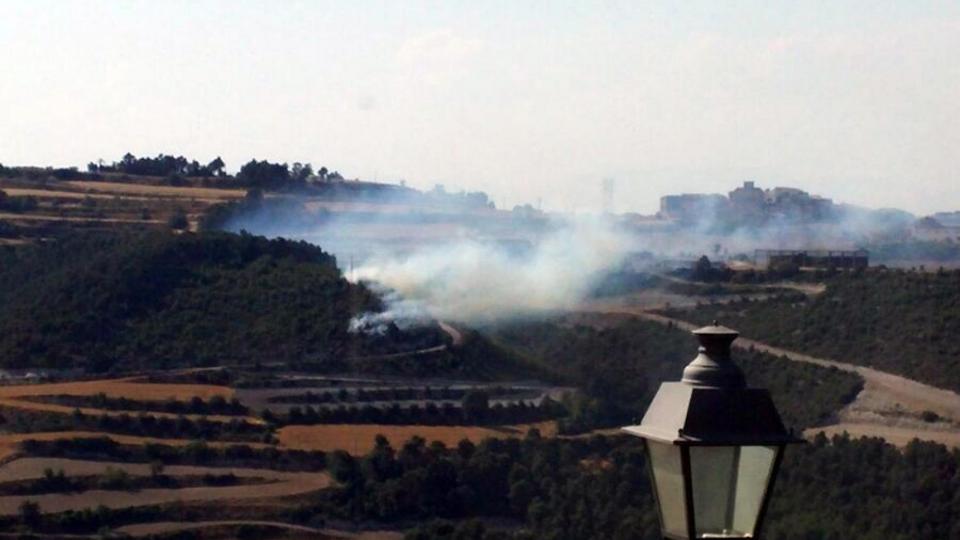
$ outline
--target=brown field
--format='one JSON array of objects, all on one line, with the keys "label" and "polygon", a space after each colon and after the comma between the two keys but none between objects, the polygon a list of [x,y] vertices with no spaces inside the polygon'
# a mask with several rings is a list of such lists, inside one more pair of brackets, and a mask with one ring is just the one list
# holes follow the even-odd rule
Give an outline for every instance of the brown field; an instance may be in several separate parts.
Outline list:
[{"label": "brown field", "polygon": [[152,224],[160,223],[160,220],[149,220],[129,218],[109,218],[48,215],[24,213],[0,213],[0,218],[15,221],[49,221],[72,222],[90,222],[113,223]]},{"label": "brown field", "polygon": [[7,245],[24,245],[29,243],[29,241],[24,239],[14,238],[0,238],[0,246]]},{"label": "brown field", "polygon": [[555,421],[541,422],[543,423],[495,427],[461,426],[376,425],[349,424],[337,425],[303,425],[287,426],[278,430],[277,434],[282,447],[294,449],[331,451],[341,449],[355,455],[363,455],[374,448],[375,438],[378,434],[384,435],[394,448],[398,448],[414,436],[421,436],[429,442],[439,441],[448,446],[455,446],[464,438],[476,443],[487,438],[524,437],[529,428],[538,428],[543,436],[552,437],[557,436],[557,426]]},{"label": "brown field", "polygon": [[[0,386],[0,407],[8,407],[36,411],[64,414],[72,414],[77,408],[58,404],[37,402],[18,398],[37,396],[64,395],[87,396],[102,393],[110,397],[123,397],[140,401],[155,401],[159,402],[170,399],[186,401],[196,396],[206,400],[214,396],[221,396],[228,399],[234,396],[234,390],[228,387],[194,384],[157,384],[138,382],[134,379],[115,379],[90,381]],[[83,414],[117,416],[127,414],[136,415],[142,411],[103,410],[85,407],[78,408]],[[228,422],[234,419],[255,423],[262,423],[261,419],[247,416],[203,415],[205,419],[214,422]],[[177,418],[180,414],[155,411],[143,411],[151,416]],[[187,418],[195,419],[201,416],[186,414]]]},{"label": "brown field", "polygon": [[887,426],[872,424],[843,423],[822,427],[811,428],[804,431],[804,436],[809,439],[813,439],[818,433],[822,433],[828,437],[845,433],[849,434],[851,438],[878,437],[895,446],[902,448],[914,439],[936,442],[952,448],[960,448],[960,432],[953,430],[920,430],[909,427]]},{"label": "brown field", "polygon": [[230,189],[164,186],[113,182],[87,181],[66,181],[64,185],[83,191],[123,195],[140,195],[200,199],[216,201],[240,198],[244,197],[246,192],[239,189]]},{"label": "brown field", "polygon": [[[0,465],[17,453],[19,444],[26,440],[49,441],[65,439],[86,438],[108,438],[119,444],[130,445],[143,445],[153,443],[174,446],[184,446],[194,441],[183,439],[166,439],[107,433],[101,432],[77,431],[63,431],[59,432],[18,433],[10,434],[0,434]],[[237,444],[243,444],[252,448],[264,448],[272,445],[259,443],[208,442],[206,444],[210,447],[220,448]]]},{"label": "brown field", "polygon": [[[69,199],[82,200],[86,198],[111,200],[119,195],[103,193],[88,193],[76,191],[53,190],[30,188],[12,188],[0,186],[0,188],[10,196],[33,196],[42,199]],[[150,197],[126,195],[122,198],[130,200],[150,200]]]},{"label": "brown field", "polygon": [[395,531],[374,531],[352,532],[329,529],[317,529],[301,525],[278,522],[243,520],[223,520],[221,521],[186,522],[156,522],[126,525],[117,528],[116,532],[136,537],[170,533],[189,530],[203,529],[206,533],[214,529],[219,529],[244,525],[252,525],[287,530],[297,538],[316,538],[326,540],[403,540],[403,533]]},{"label": "brown field", "polygon": [[[46,457],[25,457],[10,462],[0,467],[0,481],[5,482],[20,481],[43,478],[46,469],[63,470],[66,476],[71,477],[93,476],[103,474],[109,468],[123,470],[133,476],[152,476],[151,463],[129,463]],[[224,475],[229,473],[240,478],[256,478],[274,481],[288,480],[294,478],[298,473],[286,472],[266,469],[243,467],[217,467],[186,465],[166,465],[163,470],[163,474],[171,476],[198,476],[206,474]]]},{"label": "brown field", "polygon": [[229,422],[233,420],[239,420],[257,424],[263,423],[262,419],[250,416],[208,415],[171,413],[159,411],[113,410],[99,409],[87,407],[74,407],[50,403],[39,402],[22,399],[12,399],[0,398],[0,408],[5,407],[42,412],[46,412],[58,414],[72,414],[78,410],[85,415],[98,416],[102,415],[114,416],[146,414],[158,418],[168,418],[175,419],[181,416],[193,420],[203,418],[211,422]]},{"label": "brown field", "polygon": [[14,398],[26,396],[57,395],[95,395],[101,392],[110,397],[124,397],[129,399],[162,401],[168,399],[188,400],[195,396],[206,399],[219,395],[227,399],[233,398],[234,390],[230,387],[198,384],[157,384],[141,382],[136,378],[124,378],[70,382],[14,385],[0,386],[0,398]]},{"label": "brown field", "polygon": [[[0,515],[11,515],[17,513],[20,505],[26,500],[36,501],[44,512],[60,512],[104,505],[113,509],[188,501],[207,501],[269,498],[296,495],[322,489],[333,485],[328,473],[284,472],[265,469],[196,467],[192,466],[167,466],[163,473],[174,476],[203,474],[213,472],[222,474],[230,472],[239,477],[264,478],[274,482],[265,484],[218,487],[191,487],[179,489],[145,489],[134,492],[95,490],[78,493],[58,493],[38,495],[0,497]],[[104,472],[108,466],[117,469],[122,469],[133,475],[150,475],[149,464],[132,464],[44,458],[23,458],[0,467],[0,480],[17,480],[42,477],[44,468],[63,469],[68,476],[98,474]]]}]

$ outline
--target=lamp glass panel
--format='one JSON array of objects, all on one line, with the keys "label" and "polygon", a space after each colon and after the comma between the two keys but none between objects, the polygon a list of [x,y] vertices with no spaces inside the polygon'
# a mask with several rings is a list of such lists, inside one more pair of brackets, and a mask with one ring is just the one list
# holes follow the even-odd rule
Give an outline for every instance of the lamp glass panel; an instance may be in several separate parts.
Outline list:
[{"label": "lamp glass panel", "polygon": [[751,538],[756,528],[757,520],[778,447],[758,446],[696,446],[690,448],[690,463],[696,537],[701,538]]},{"label": "lamp glass panel", "polygon": [[679,446],[647,440],[647,445],[660,512],[661,522],[664,532],[687,538],[686,503],[681,456],[681,450]]}]

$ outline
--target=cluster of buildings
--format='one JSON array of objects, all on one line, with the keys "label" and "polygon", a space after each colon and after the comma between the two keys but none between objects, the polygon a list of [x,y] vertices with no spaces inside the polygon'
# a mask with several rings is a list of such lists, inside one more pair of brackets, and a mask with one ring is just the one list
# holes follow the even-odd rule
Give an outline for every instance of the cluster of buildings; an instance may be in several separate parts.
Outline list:
[{"label": "cluster of buildings", "polygon": [[749,181],[725,195],[719,194],[688,194],[661,196],[659,218],[685,223],[698,223],[709,222],[729,224],[760,224],[773,220],[784,220],[798,222],[816,222],[828,219],[833,215],[835,209],[832,200],[813,195],[796,188],[780,187],[765,190],[757,187],[754,182]]}]

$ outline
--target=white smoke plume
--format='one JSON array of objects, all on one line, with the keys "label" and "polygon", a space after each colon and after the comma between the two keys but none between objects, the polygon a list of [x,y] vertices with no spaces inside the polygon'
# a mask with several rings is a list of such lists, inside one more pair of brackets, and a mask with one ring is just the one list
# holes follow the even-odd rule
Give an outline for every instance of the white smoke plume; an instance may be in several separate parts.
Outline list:
[{"label": "white smoke plume", "polygon": [[354,321],[357,327],[369,327],[388,320],[399,321],[431,317],[471,322],[478,322],[573,307],[588,295],[600,273],[618,264],[628,252],[630,244],[626,237],[601,219],[573,219],[550,233],[525,254],[515,256],[499,245],[473,240],[463,240],[422,249],[403,257],[390,256],[373,258],[355,272],[355,278],[382,287],[391,292],[387,297],[388,310],[380,314],[367,314]]},{"label": "white smoke plume", "polygon": [[[512,212],[496,211],[466,197],[399,190],[369,190],[345,195],[344,200],[276,199],[273,204],[241,214],[226,226],[230,230],[307,240],[336,255],[349,280],[364,282],[382,295],[387,310],[354,317],[350,330],[368,333],[387,333],[392,322],[402,328],[437,319],[479,323],[505,318],[574,308],[591,293],[605,272],[620,269],[626,256],[643,252],[651,257],[695,259],[706,253],[712,258],[752,257],[754,249],[850,249],[873,239],[901,233],[913,216],[842,207],[830,220],[814,223],[794,222],[780,217],[760,225],[732,227],[714,212],[706,212],[696,223],[653,222],[624,215],[614,218],[546,215],[521,208]],[[529,248],[517,251],[521,243]]]}]

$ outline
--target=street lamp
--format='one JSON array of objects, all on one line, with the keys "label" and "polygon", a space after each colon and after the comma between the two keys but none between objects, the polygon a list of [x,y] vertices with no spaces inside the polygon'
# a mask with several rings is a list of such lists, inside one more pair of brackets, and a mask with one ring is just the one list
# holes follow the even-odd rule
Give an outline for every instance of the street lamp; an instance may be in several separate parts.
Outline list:
[{"label": "street lamp", "polygon": [[731,343],[740,335],[736,331],[719,325],[714,321],[712,325],[693,331],[700,343],[699,354],[684,370],[681,382],[662,383],[640,425],[622,428],[625,432],[644,438],[663,537],[668,539],[731,538],[759,538],[761,526],[785,446],[802,441],[786,430],[767,390],[747,388],[743,374],[730,358]]}]

